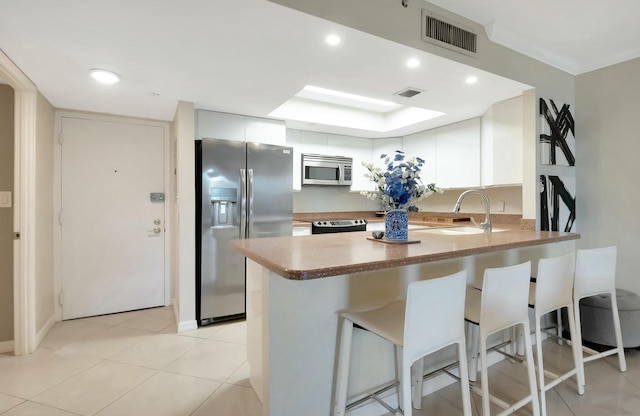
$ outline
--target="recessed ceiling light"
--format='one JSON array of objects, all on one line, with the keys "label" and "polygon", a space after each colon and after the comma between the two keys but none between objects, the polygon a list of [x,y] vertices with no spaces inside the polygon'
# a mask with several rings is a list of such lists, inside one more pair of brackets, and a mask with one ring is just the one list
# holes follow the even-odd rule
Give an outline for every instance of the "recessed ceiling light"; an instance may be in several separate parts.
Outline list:
[{"label": "recessed ceiling light", "polygon": [[420,61],[416,58],[411,58],[406,62],[406,66],[410,68],[415,68],[419,66],[420,65]]},{"label": "recessed ceiling light", "polygon": [[328,35],[325,40],[326,40],[327,44],[332,45],[337,45],[341,43],[341,38],[338,36],[334,34],[330,35]]},{"label": "recessed ceiling light", "polygon": [[465,79],[465,81],[466,83],[472,85],[470,84],[475,84],[478,80],[479,79],[475,76],[470,76]]},{"label": "recessed ceiling light", "polygon": [[90,70],[91,77],[100,83],[109,84],[114,84],[120,82],[120,75],[112,71],[96,68]]}]

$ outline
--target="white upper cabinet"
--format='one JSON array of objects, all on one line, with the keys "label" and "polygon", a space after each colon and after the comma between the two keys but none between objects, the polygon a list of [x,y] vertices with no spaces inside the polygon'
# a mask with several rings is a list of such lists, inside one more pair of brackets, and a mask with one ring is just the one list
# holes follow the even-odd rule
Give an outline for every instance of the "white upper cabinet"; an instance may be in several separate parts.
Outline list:
[{"label": "white upper cabinet", "polygon": [[352,175],[352,182],[351,191],[358,191],[371,188],[370,182],[364,178],[366,170],[362,165],[362,161],[371,162],[372,152],[372,139],[292,129],[287,129],[286,134],[286,144],[294,148],[293,187],[294,190],[301,190],[301,179],[302,175],[301,160],[301,154],[308,153],[335,156],[344,156],[353,158]]},{"label": "white upper cabinet", "polygon": [[310,131],[300,130],[300,153],[307,153],[327,155],[328,153],[328,134]]},{"label": "white upper cabinet", "polygon": [[332,155],[351,157],[353,159],[352,172],[352,183],[351,190],[356,191],[369,190],[372,186],[372,182],[364,177],[367,170],[362,164],[362,162],[369,163],[372,161],[372,139],[338,135],[328,135],[328,149]]},{"label": "white upper cabinet", "polygon": [[196,136],[198,139],[207,138],[213,138],[238,141],[245,141],[245,117],[241,115],[202,110],[196,110]]},{"label": "white upper cabinet", "polygon": [[245,140],[248,142],[255,142],[276,145],[285,145],[286,141],[286,128],[283,121],[245,116]]},{"label": "white upper cabinet", "polygon": [[481,170],[480,163],[480,118],[472,119],[434,129],[436,133],[436,184],[443,188],[471,188],[480,186],[480,174]]},{"label": "white upper cabinet", "polygon": [[420,157],[426,162],[421,175],[424,184],[433,183],[442,188],[465,188],[478,187],[480,183],[480,119],[476,118],[461,122],[413,134],[403,138],[403,150],[408,157]]},{"label": "white upper cabinet", "polygon": [[522,184],[523,169],[523,113],[522,96],[494,104],[482,117],[482,186]]},{"label": "white upper cabinet", "polygon": [[425,160],[421,176],[424,184],[433,183],[442,188],[476,188],[482,186],[513,185],[522,183],[522,96],[493,105],[483,116],[402,137],[380,138],[372,139],[293,129],[287,129],[282,121],[196,109],[196,138],[217,138],[289,146],[293,147],[293,190],[301,190],[301,155],[305,153],[344,156],[353,158],[351,191],[374,190],[374,183],[363,176],[368,172],[361,162],[371,162],[376,166],[384,168],[380,154],[392,154],[397,150],[403,150],[408,157],[419,157]]},{"label": "white upper cabinet", "polygon": [[373,139],[372,148],[372,161],[374,165],[382,167],[383,162],[380,157],[383,153],[388,155],[393,153],[397,150],[403,150],[403,137],[393,137],[391,138],[381,138]]},{"label": "white upper cabinet", "polygon": [[286,129],[286,145],[293,147],[293,190],[300,191],[302,188],[302,153],[323,154],[327,154],[328,140],[327,134],[295,129]]},{"label": "white upper cabinet", "polygon": [[286,129],[283,121],[268,119],[204,110],[196,110],[196,138],[200,139],[205,138],[215,138],[245,142],[254,142],[277,145],[285,145],[286,139]]},{"label": "white upper cabinet", "polygon": [[[377,138],[372,140],[372,161],[373,165],[384,169],[384,162],[380,157],[384,154],[389,155],[395,153],[396,150],[403,150],[403,137],[393,137],[391,138]],[[375,185],[372,181],[368,181],[364,190],[375,190]]]},{"label": "white upper cabinet", "polygon": [[437,169],[436,134],[434,129],[420,132],[404,137],[402,143],[402,149],[408,157],[419,157],[426,161],[421,172],[421,179],[424,184],[435,183],[440,186],[437,180]]},{"label": "white upper cabinet", "polygon": [[286,145],[293,148],[293,176],[292,174],[293,182],[293,190],[301,190],[302,167],[301,166],[301,147],[300,145],[301,131],[296,129],[286,129]]}]

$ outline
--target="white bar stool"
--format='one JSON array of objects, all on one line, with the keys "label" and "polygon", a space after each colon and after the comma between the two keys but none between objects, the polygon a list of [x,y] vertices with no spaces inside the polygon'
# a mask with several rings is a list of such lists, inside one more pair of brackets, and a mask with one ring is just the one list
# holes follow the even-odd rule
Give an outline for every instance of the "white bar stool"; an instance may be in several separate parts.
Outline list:
[{"label": "white bar stool", "polygon": [[[342,313],[343,321],[335,390],[335,416],[344,416],[346,411],[346,399],[353,327],[354,323],[386,339],[402,349],[401,367],[399,377],[398,401],[406,416],[412,416],[411,390],[411,367],[416,362],[422,370],[422,358],[449,345],[457,344],[457,353],[459,361],[461,388],[464,416],[471,416],[471,407],[464,332],[464,315],[466,276],[466,270],[449,276],[409,283],[406,301],[396,301],[379,308],[362,311],[346,311]],[[422,375],[420,371],[414,402],[419,406],[422,396]],[[397,415],[401,413],[380,402],[389,410]]]},{"label": "white bar stool", "polygon": [[[573,290],[575,263],[575,254],[570,254],[552,258],[540,259],[538,265],[538,273],[535,283],[530,283],[529,306],[534,308],[535,321],[536,353],[541,414],[546,416],[546,392],[562,382],[575,375],[577,380],[578,395],[584,395],[584,375],[582,371],[581,362],[582,353],[579,338],[575,338],[576,330],[573,307]],[[574,360],[574,368],[561,375],[544,370],[541,337],[541,318],[546,314],[558,310],[567,306],[572,349]],[[553,380],[545,384],[545,375]]]},{"label": "white bar stool", "polygon": [[[482,290],[471,289],[467,291],[465,314],[465,319],[472,324],[476,325],[471,346],[472,349],[479,349],[481,373],[481,390],[473,389],[482,395],[483,416],[490,416],[490,400],[505,410],[500,415],[511,414],[528,403],[532,403],[533,416],[538,416],[540,413],[535,376],[528,312],[529,285],[531,266],[530,261],[514,266],[485,269]],[[509,404],[498,398],[489,394],[487,351],[487,340],[490,335],[499,331],[511,328],[518,325],[522,325],[523,329],[525,348],[525,364],[527,369],[530,394],[514,404]],[[470,371],[478,371],[475,367]]]},{"label": "white bar stool", "polygon": [[[626,366],[617,301],[615,282],[617,247],[611,246],[602,248],[577,250],[574,286],[574,310],[576,326],[576,340],[582,342],[580,312],[580,300],[586,297],[602,294],[609,293],[612,304],[612,312],[616,344],[615,348],[599,353],[586,347],[582,347],[589,355],[584,357],[580,353],[580,371],[584,376],[584,363],[618,353],[619,366],[621,373],[626,371]],[[586,383],[583,376],[582,383]]]}]

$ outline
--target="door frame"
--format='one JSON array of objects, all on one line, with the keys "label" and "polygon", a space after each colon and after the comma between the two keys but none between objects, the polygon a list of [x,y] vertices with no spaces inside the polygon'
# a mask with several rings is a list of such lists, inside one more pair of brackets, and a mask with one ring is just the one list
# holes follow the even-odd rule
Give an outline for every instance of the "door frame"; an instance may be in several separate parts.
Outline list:
[{"label": "door frame", "polygon": [[24,355],[33,352],[36,346],[35,279],[35,247],[36,207],[35,192],[36,122],[37,88],[4,53],[0,50],[0,77],[14,89],[14,194],[13,203],[14,209],[13,230],[19,237],[14,237],[13,251],[14,315],[14,355]]},{"label": "door frame", "polygon": [[56,216],[54,223],[54,282],[53,282],[55,314],[56,321],[62,321],[62,309],[58,299],[62,289],[62,242],[61,225],[58,219],[61,209],[61,194],[62,190],[61,183],[61,146],[59,140],[63,118],[72,118],[88,120],[138,124],[163,128],[163,138],[164,158],[163,162],[165,202],[164,200],[164,226],[165,230],[163,234],[164,242],[164,306],[170,305],[172,292],[171,279],[171,249],[170,245],[171,239],[171,200],[170,143],[170,124],[166,122],[120,116],[114,116],[65,110],[55,112],[54,133],[55,137],[54,152],[54,212]]}]

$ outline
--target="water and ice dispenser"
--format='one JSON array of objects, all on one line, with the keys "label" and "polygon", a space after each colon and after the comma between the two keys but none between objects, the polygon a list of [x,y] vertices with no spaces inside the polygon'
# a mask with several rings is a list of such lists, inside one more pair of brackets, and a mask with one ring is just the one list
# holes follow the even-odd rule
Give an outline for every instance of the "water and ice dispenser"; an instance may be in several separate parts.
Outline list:
[{"label": "water and ice dispenser", "polygon": [[212,223],[212,227],[225,227],[234,226],[237,222],[235,217],[236,213],[236,205],[238,197],[236,188],[229,188],[211,187],[210,191]]}]

